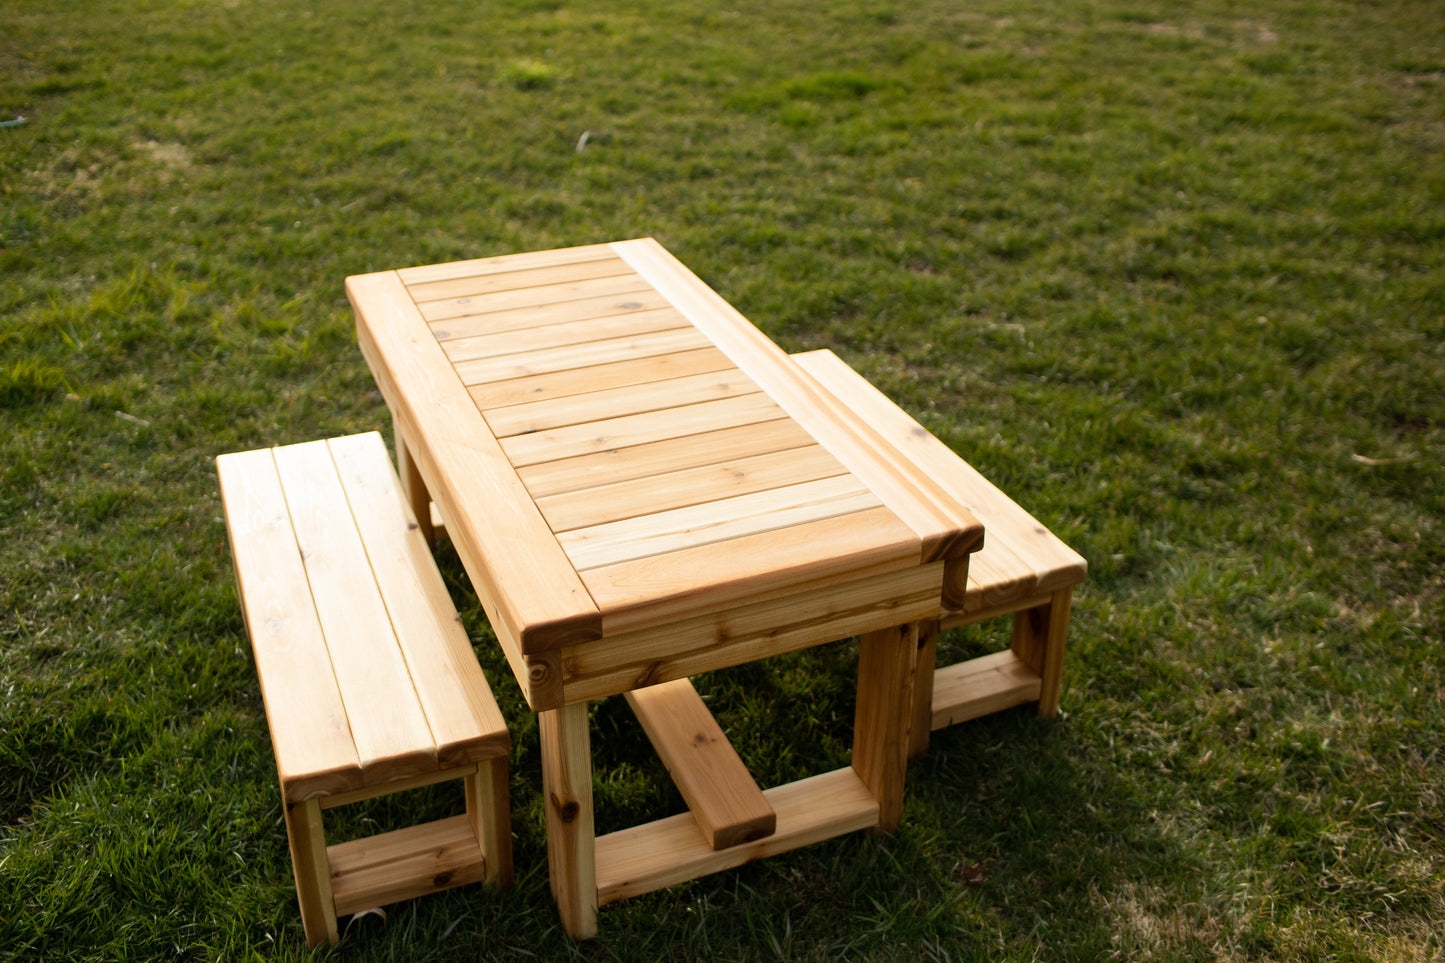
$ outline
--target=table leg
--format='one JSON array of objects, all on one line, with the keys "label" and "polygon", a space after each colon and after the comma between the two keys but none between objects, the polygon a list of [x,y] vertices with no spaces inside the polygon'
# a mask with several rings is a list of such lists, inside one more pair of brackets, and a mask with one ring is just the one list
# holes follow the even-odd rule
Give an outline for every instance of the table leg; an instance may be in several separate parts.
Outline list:
[{"label": "table leg", "polygon": [[933,686],[937,656],[937,643],[940,627],[938,619],[919,623],[918,655],[913,686],[913,714],[911,723],[909,759],[916,759],[925,755],[929,747],[932,728],[933,706]]},{"label": "table leg", "polygon": [[393,415],[393,433],[398,475],[404,498],[411,509],[420,530],[430,545],[436,542],[431,520],[430,497],[420,472],[409,450],[399,423]]},{"label": "table leg", "polygon": [[915,622],[861,636],[852,767],[879,802],[879,831],[895,830],[902,816],[904,782],[914,707],[914,683],[922,623]]},{"label": "table leg", "polygon": [[551,888],[566,932],[577,940],[596,935],[598,896],[593,810],[588,703],[582,702],[539,713],[539,729],[547,823],[547,846]]}]

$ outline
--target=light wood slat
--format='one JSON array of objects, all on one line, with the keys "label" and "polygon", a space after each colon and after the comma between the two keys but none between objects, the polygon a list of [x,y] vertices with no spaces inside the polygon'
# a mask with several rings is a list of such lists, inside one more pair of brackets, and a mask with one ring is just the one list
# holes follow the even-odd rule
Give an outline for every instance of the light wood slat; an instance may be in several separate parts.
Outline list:
[{"label": "light wood slat", "polygon": [[612,449],[574,458],[534,465],[519,469],[518,473],[535,499],[590,488],[613,481],[626,481],[719,463],[721,459],[770,453],[813,445],[813,439],[791,419],[782,419],[620,449]]},{"label": "light wood slat", "polygon": [[496,273],[505,273],[532,268],[593,260],[608,260],[616,256],[607,243],[563,249],[537,252],[513,253],[498,256],[407,268],[396,272],[401,280],[407,285]]},{"label": "light wood slat", "polygon": [[503,381],[577,368],[667,355],[709,347],[709,341],[692,326],[655,333],[536,351],[528,353],[458,363],[455,368],[457,374],[467,386],[497,381]]},{"label": "light wood slat", "polygon": [[529,308],[564,302],[644,291],[649,289],[647,282],[632,273],[620,276],[597,278],[487,294],[443,301],[430,301],[417,306],[428,323],[459,317],[522,308]]},{"label": "light wood slat", "polygon": [[877,493],[892,510],[915,531],[923,545],[925,559],[958,558],[976,549],[983,539],[983,528],[953,495],[910,462],[898,459],[893,449],[852,410],[804,375],[795,363],[736,310],[652,239],[613,243],[613,249],[629,263],[782,406],[795,419]]},{"label": "light wood slat", "polygon": [[554,530],[559,533],[681,507],[846,474],[846,469],[821,446],[814,445],[746,458],[537,499],[537,505]]},{"label": "light wood slat", "polygon": [[371,569],[398,637],[413,686],[434,740],[438,761],[442,766],[453,766],[506,754],[511,746],[506,725],[422,534],[401,496],[380,434],[370,433],[329,440],[328,445],[369,558]]},{"label": "light wood slat", "polygon": [[682,679],[625,693],[627,700],[692,813],[701,832],[714,851],[772,835],[776,826],[776,814],[690,681]]},{"label": "light wood slat", "polygon": [[920,562],[917,536],[886,509],[881,508],[690,549],[598,568],[580,574],[603,614],[604,634],[649,627],[717,610],[744,599],[759,601],[816,586],[823,579],[841,580],[916,565]]},{"label": "light wood slat", "polygon": [[327,848],[331,866],[331,883],[338,917],[432,893],[455,886],[484,881],[486,877],[486,863],[467,816],[461,815],[339,844]]},{"label": "light wood slat", "polygon": [[933,682],[931,729],[936,730],[1039,699],[1042,679],[1021,659],[1010,650],[999,652],[936,669]]},{"label": "light wood slat", "polygon": [[408,283],[408,292],[418,304],[432,301],[451,300],[473,297],[504,290],[515,290],[634,273],[626,263],[615,257],[567,264],[532,268],[501,273],[479,275],[429,282]]},{"label": "light wood slat", "polygon": [[669,302],[655,291],[647,290],[562,302],[546,305],[444,319],[430,324],[433,334],[439,341],[525,330],[570,322],[600,319],[669,308]]},{"label": "light wood slat", "polygon": [[274,449],[275,459],[320,620],[362,768],[364,785],[372,785],[436,768],[436,749],[427,721],[415,697],[396,698],[396,683],[409,677],[387,609],[377,587],[362,542],[326,442],[320,441]]},{"label": "light wood slat", "polygon": [[494,434],[499,438],[687,405],[759,392],[757,385],[736,369],[596,391],[581,395],[558,398],[483,411]]},{"label": "light wood slat", "polygon": [[596,842],[598,903],[605,904],[662,888],[878,824],[878,803],[850,767],[764,791],[764,797],[777,814],[777,827],[773,836],[720,851],[713,850],[699,831],[693,817],[687,813],[602,836]]},{"label": "light wood slat", "polygon": [[[358,318],[358,343],[391,410],[405,430],[409,449],[434,500],[442,505],[487,505],[486,510],[445,516],[447,532],[463,561],[513,667],[523,664],[521,656],[600,636],[600,615],[591,599],[437,343],[428,333],[395,273],[348,277],[347,290]],[[483,545],[518,546],[501,561],[489,558]]]},{"label": "light wood slat", "polygon": [[784,418],[785,413],[761,392],[745,395],[559,428],[501,439],[502,447],[517,468],[607,450],[627,447]]},{"label": "light wood slat", "polygon": [[778,598],[690,618],[655,629],[624,632],[586,645],[562,649],[565,697],[568,702],[600,698],[630,689],[686,677],[704,671],[751,662],[817,644],[818,638],[841,639],[937,615],[944,564],[934,562],[926,566],[891,571],[842,583],[833,583]]},{"label": "light wood slat", "polygon": [[762,491],[582,529],[559,535],[560,542],[579,573],[594,568],[730,541],[881,507],[881,501],[852,475],[842,475],[806,483]]},{"label": "light wood slat", "polygon": [[598,319],[594,319],[441,342],[453,363],[522,354],[571,345],[584,344],[688,327],[686,319],[671,309],[658,309]]},{"label": "light wood slat", "polygon": [[734,370],[730,360],[719,351],[711,347],[676,353],[570,369],[552,373],[472,386],[468,389],[477,406],[484,411],[622,387],[679,378],[702,373]]},{"label": "light wood slat", "polygon": [[216,461],[242,606],[254,655],[283,793],[288,803],[361,786],[361,770],[341,696],[335,682],[326,645],[298,548],[272,452],[261,450],[219,456]]},{"label": "light wood slat", "polygon": [[970,583],[977,583],[977,590],[969,593],[979,606],[999,605],[1011,598],[1078,584],[1086,576],[1086,561],[1043,526],[1038,521],[831,352],[824,350],[794,356],[794,360],[821,384],[867,418],[901,454],[948,487],[986,528],[988,536],[982,549],[970,558]]}]

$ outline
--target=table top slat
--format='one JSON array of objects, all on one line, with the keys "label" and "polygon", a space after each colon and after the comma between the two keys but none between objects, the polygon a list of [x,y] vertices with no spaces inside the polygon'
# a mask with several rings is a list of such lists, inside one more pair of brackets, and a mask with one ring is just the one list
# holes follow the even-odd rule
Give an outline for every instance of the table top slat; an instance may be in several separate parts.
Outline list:
[{"label": "table top slat", "polygon": [[[463,383],[470,386],[622,361],[649,359],[712,346],[707,338],[693,326],[627,337],[458,363],[455,368]],[[644,374],[645,380],[661,380]]]},{"label": "table top slat", "polygon": [[299,545],[357,750],[366,786],[436,768],[436,750],[429,726],[416,698],[396,698],[396,680],[409,678],[388,611],[378,589],[338,473],[325,440],[273,449]]},{"label": "table top slat", "polygon": [[594,568],[731,540],[881,507],[878,497],[849,474],[726,498],[667,511],[657,512],[560,534],[559,541],[580,573]]},{"label": "table top slat", "polygon": [[539,508],[555,532],[559,533],[658,512],[845,474],[847,470],[822,446],[813,445],[722,462],[639,479],[601,484],[595,487],[536,499]]},{"label": "table top slat", "polygon": [[673,379],[704,373],[735,370],[727,357],[712,347],[601,364],[496,382],[472,385],[467,389],[478,407],[485,411],[521,404]]},{"label": "table top slat", "polygon": [[447,300],[426,302],[417,306],[428,323],[455,318],[523,308],[531,308],[579,300],[618,295],[647,290],[648,283],[636,275],[632,273],[610,277],[592,278],[514,290],[506,290]]},{"label": "table top slat", "polygon": [[631,385],[500,408],[482,409],[488,423],[498,438],[563,427],[589,421],[603,420],[754,393],[760,390],[757,385],[735,369]]},{"label": "table top slat", "polygon": [[601,341],[688,327],[690,323],[672,308],[663,308],[611,316],[449,340],[441,342],[447,355],[454,363],[458,362],[534,352],[551,348]]},{"label": "table top slat", "polygon": [[452,279],[408,284],[409,293],[419,305],[429,302],[475,297],[500,291],[519,290],[631,273],[630,266],[616,257],[563,265],[551,265],[499,273],[478,275]]},{"label": "table top slat", "polygon": [[670,439],[627,448],[610,449],[559,461],[547,462],[518,469],[518,474],[534,497],[538,498],[591,488],[605,483],[636,480],[718,463],[722,460],[770,453],[815,445],[814,440],[791,419],[781,419]]},{"label": "table top slat", "polygon": [[746,394],[671,408],[512,436],[501,440],[502,447],[517,468],[612,449],[622,448],[785,418],[785,413],[765,394],[754,392]]},{"label": "table top slat", "polygon": [[439,341],[550,326],[557,324],[618,316],[646,311],[670,308],[670,304],[658,292],[647,290],[614,295],[560,302],[538,307],[530,307],[452,318],[429,323],[429,327]]}]

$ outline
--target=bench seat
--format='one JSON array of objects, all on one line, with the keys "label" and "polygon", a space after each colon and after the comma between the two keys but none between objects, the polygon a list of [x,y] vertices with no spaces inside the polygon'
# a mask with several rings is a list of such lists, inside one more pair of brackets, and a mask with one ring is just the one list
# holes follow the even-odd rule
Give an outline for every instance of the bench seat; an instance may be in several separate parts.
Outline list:
[{"label": "bench seat", "polygon": [[791,356],[834,404],[848,408],[859,418],[859,431],[871,431],[894,450],[899,458],[921,467],[951,491],[984,524],[985,544],[970,557],[963,601],[944,612],[937,629],[947,629],[1006,615],[1014,616],[1011,649],[936,669],[936,632],[920,652],[918,683],[919,698],[911,735],[914,754],[925,751],[930,731],[1020,704],[1035,703],[1039,716],[1052,717],[1057,711],[1072,592],[1086,577],[1086,561],[832,352],[823,349]]},{"label": "bench seat", "polygon": [[[404,500],[379,433],[372,433],[218,456],[217,467],[240,596],[266,711],[280,782],[298,899],[309,945],[338,941],[336,917],[462,884],[490,880],[507,887],[512,876],[507,763],[510,735],[420,529]],[[466,814],[328,847],[322,825],[322,810],[452,779],[464,782]]]}]

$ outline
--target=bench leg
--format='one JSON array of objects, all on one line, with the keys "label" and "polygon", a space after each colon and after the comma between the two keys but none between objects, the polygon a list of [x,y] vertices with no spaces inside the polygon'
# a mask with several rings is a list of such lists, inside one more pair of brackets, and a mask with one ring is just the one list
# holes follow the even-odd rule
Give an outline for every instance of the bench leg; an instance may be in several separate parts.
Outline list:
[{"label": "bench leg", "polygon": [[551,887],[564,928],[573,939],[588,939],[597,933],[598,892],[593,809],[588,703],[582,702],[539,713],[539,729],[547,823],[547,846]]},{"label": "bench leg", "polygon": [[896,829],[902,816],[904,782],[915,708],[914,696],[915,670],[918,658],[921,623],[915,622],[893,628],[864,634],[860,639],[859,664],[852,767],[879,802],[879,831],[890,832]]},{"label": "bench leg", "polygon": [[435,534],[431,520],[430,497],[420,472],[407,446],[400,424],[393,416],[393,430],[398,476],[404,499],[410,507],[419,529],[430,545],[435,545]]},{"label": "bench leg", "polygon": [[487,879],[495,883],[498,889],[509,889],[513,880],[508,769],[506,756],[493,760],[480,762],[475,773],[465,778],[466,811],[486,862]]},{"label": "bench leg", "polygon": [[312,799],[285,807],[285,821],[299,904],[308,945],[314,949],[325,943],[338,943],[338,931],[319,800]]},{"label": "bench leg", "polygon": [[1072,587],[1054,592],[1048,603],[1015,613],[1011,650],[1041,677],[1040,697],[1037,706],[1037,715],[1042,718],[1052,718],[1057,714],[1062,677],[1062,669],[1070,616],[1072,591]]}]

